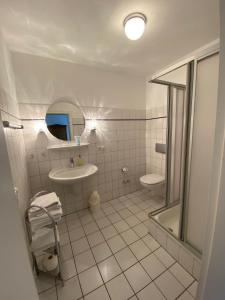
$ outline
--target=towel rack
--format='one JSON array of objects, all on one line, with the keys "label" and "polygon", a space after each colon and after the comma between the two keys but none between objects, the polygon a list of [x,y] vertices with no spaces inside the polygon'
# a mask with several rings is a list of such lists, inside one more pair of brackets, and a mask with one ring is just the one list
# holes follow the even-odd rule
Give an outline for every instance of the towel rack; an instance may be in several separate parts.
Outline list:
[{"label": "towel rack", "polygon": [[12,124],[8,121],[3,121],[3,127],[5,128],[18,129],[22,129],[25,127],[22,125]]},{"label": "towel rack", "polygon": [[[53,248],[54,253],[57,257],[58,260],[59,272],[57,275],[58,279],[62,282],[62,286],[64,283],[62,276],[62,268],[60,250],[60,245],[59,241],[58,234],[57,224],[54,219],[46,208],[43,207],[38,205],[32,205],[32,204],[26,209],[25,214],[25,222],[30,246],[30,250],[33,262],[33,266],[36,272],[37,276],[38,276],[40,272],[35,253],[39,250],[31,248],[32,240],[32,229],[31,224],[29,220],[29,213],[30,209],[35,208],[37,208],[43,211],[51,221],[50,225],[46,226],[53,229],[54,237],[54,245],[45,245],[47,246],[40,251],[45,251]],[[39,197],[41,193],[38,193]]]}]

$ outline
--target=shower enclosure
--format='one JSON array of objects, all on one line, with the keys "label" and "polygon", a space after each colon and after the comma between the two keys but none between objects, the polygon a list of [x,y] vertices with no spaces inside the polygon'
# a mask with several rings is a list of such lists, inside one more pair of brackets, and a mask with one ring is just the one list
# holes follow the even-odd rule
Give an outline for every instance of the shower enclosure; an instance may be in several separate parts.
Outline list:
[{"label": "shower enclosure", "polygon": [[166,170],[165,174],[166,190],[165,202],[163,207],[151,213],[150,217],[176,238],[188,245],[196,252],[201,253],[205,231],[205,225],[209,204],[210,172],[211,172],[216,110],[217,85],[218,79],[218,51],[205,56],[191,60],[186,64],[152,80],[150,83],[159,89],[166,89],[167,93],[165,94],[167,105],[166,158]]}]

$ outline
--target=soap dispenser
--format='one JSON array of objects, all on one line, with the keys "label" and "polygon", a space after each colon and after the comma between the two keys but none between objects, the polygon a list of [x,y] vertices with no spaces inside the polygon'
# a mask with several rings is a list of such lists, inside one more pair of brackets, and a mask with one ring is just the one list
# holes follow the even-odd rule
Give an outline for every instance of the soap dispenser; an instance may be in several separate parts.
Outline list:
[{"label": "soap dispenser", "polygon": [[76,161],[76,166],[79,166],[77,167],[82,166],[84,165],[84,160],[82,159],[80,153],[79,156],[77,160]]}]

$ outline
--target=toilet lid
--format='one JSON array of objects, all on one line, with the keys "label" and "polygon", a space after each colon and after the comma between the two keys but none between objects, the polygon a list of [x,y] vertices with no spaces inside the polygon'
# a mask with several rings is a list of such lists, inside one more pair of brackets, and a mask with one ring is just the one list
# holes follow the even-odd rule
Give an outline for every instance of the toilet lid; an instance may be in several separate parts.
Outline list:
[{"label": "toilet lid", "polygon": [[141,182],[145,183],[143,184],[147,184],[151,185],[160,183],[164,181],[164,177],[158,174],[149,174],[145,175],[140,178]]}]

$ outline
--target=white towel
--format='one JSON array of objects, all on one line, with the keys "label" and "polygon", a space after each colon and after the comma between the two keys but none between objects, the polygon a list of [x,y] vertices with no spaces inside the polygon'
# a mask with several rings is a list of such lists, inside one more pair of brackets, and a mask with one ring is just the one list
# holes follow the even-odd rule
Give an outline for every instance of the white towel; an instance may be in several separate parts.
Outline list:
[{"label": "white towel", "polygon": [[[59,205],[61,206],[59,199],[56,194],[55,192],[51,192],[53,193],[46,194],[38,197],[33,201],[32,201],[31,205],[37,205],[46,208],[50,208],[50,207]],[[38,210],[38,208],[33,208],[29,211],[34,211]]]},{"label": "white towel", "polygon": [[[55,244],[54,233],[53,229],[51,228],[45,228],[47,227],[39,229],[32,235],[32,239],[31,248],[33,251],[38,251],[42,249],[46,249],[53,246]],[[58,229],[57,231],[56,229],[57,239],[59,241]]]},{"label": "white towel", "polygon": [[[51,224],[52,222],[51,220],[46,213],[42,213],[44,214],[36,215],[29,214],[29,220],[31,224],[31,227],[33,232],[37,230],[38,229]],[[62,210],[63,209],[59,208],[54,210],[49,211],[49,212],[53,218],[55,222],[59,222],[61,219],[62,214]]]},{"label": "white towel", "polygon": [[[57,196],[54,192],[36,198],[31,204],[32,205],[37,205],[47,209],[49,212],[61,208],[61,204]],[[40,208],[36,207],[32,207],[29,212],[30,216],[41,216],[44,212]]]}]

